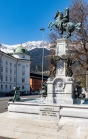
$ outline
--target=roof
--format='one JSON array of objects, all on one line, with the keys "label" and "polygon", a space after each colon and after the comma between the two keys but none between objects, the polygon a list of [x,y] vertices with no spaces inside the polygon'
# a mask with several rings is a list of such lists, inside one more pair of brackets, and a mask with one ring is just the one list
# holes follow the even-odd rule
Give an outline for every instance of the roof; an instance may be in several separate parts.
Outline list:
[{"label": "roof", "polygon": [[[30,78],[38,79],[42,80],[42,75],[40,74],[34,73],[30,73]],[[43,75],[43,79],[46,80],[50,77],[46,75]]]},{"label": "roof", "polygon": [[21,45],[19,46],[14,50],[14,54],[18,53],[17,54],[19,53],[24,54],[28,54],[28,50],[24,47]]}]

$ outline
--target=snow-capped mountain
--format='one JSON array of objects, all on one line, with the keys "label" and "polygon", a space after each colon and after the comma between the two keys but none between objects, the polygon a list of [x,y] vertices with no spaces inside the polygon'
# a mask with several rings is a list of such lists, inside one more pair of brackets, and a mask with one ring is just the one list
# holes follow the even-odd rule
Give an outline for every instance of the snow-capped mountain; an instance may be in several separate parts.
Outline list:
[{"label": "snow-capped mountain", "polygon": [[[31,42],[29,41],[25,43],[22,43],[23,48],[24,47],[29,51],[36,48],[43,48],[43,47],[49,50],[50,50],[50,43],[49,43],[45,41],[44,42],[42,41],[33,41]],[[13,53],[13,50],[17,48],[17,47],[21,45],[22,44],[11,45],[7,45],[2,43],[1,45],[0,43],[0,50],[6,53]]]}]

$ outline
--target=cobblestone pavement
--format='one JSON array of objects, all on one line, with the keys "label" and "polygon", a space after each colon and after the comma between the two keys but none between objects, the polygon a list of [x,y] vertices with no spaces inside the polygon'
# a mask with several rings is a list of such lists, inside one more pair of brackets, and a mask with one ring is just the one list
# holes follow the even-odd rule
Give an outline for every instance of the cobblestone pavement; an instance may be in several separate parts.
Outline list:
[{"label": "cobblestone pavement", "polygon": [[19,117],[8,112],[7,112],[0,114],[0,139],[88,139],[88,119],[75,118],[71,118],[63,117],[59,120],[61,121],[47,121],[36,119],[38,118],[34,119],[27,117]]}]

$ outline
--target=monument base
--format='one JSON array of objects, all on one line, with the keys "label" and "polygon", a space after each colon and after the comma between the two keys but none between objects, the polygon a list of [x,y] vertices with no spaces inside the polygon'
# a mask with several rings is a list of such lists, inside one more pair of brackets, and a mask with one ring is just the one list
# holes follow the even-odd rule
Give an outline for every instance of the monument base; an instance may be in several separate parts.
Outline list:
[{"label": "monument base", "polygon": [[[55,97],[57,98],[53,97],[55,98],[46,98],[47,105],[48,104],[60,104],[58,105],[63,104],[73,104],[73,99],[71,98],[67,98],[61,99],[63,98],[59,98]],[[76,104],[76,103],[75,102],[75,104]]]},{"label": "monument base", "polygon": [[[68,99],[64,99],[62,103],[62,100],[58,99],[58,102],[61,102],[57,104],[53,103],[54,104],[47,104],[43,102],[42,102],[38,99],[34,100],[36,101],[29,100],[27,99],[26,101],[26,98],[24,102],[8,102],[8,108],[9,114],[20,117],[24,117],[26,116],[30,118],[44,120],[58,121],[61,120],[59,119],[63,117],[76,118],[84,118],[88,119],[88,101],[85,106],[84,103],[80,105],[74,105],[72,104],[72,100]],[[69,105],[67,104],[68,102],[69,104]]]},{"label": "monument base", "polygon": [[57,76],[52,80],[48,80],[47,83],[47,96],[46,100],[47,104],[55,104],[53,103],[58,104],[73,104],[73,99],[74,85],[74,78],[70,77],[62,76]]}]

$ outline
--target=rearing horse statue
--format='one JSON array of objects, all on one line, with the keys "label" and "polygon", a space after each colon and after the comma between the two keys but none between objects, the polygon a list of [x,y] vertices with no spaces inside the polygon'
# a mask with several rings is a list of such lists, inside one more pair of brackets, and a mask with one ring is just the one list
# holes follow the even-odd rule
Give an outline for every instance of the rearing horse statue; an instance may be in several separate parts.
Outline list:
[{"label": "rearing horse statue", "polygon": [[52,26],[55,26],[60,32],[61,30],[61,33],[62,35],[65,30],[67,33],[67,35],[63,37],[65,38],[69,38],[70,37],[72,32],[76,29],[80,32],[78,33],[81,33],[81,28],[82,24],[80,23],[75,24],[71,22],[69,22],[69,9],[67,8],[66,7],[65,14],[63,17],[63,13],[59,11],[57,11],[54,17],[55,20],[56,18],[56,22],[52,22],[52,21],[49,23],[48,28],[50,28],[50,30],[52,30]]}]

